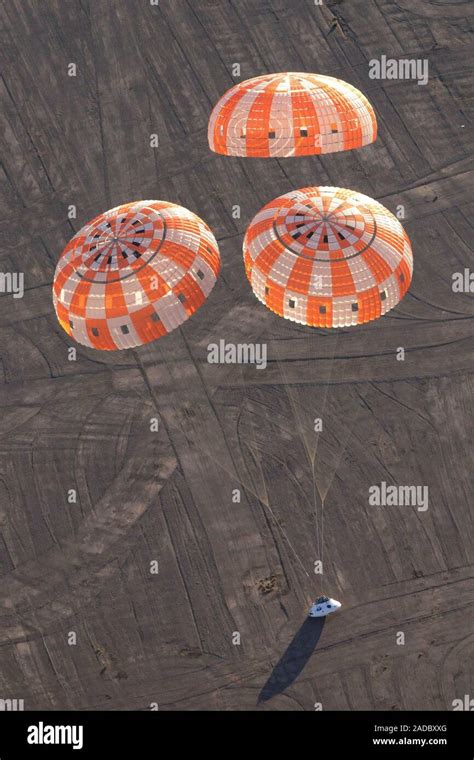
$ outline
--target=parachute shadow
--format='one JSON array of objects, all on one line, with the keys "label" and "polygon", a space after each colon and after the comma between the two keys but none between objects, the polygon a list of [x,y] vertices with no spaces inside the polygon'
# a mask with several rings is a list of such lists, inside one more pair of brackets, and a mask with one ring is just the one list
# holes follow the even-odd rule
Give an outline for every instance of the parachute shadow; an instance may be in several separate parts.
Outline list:
[{"label": "parachute shadow", "polygon": [[258,699],[258,704],[269,700],[289,687],[301,673],[318,644],[325,622],[325,618],[307,618],[292,640],[273,670],[270,676],[260,692]]}]

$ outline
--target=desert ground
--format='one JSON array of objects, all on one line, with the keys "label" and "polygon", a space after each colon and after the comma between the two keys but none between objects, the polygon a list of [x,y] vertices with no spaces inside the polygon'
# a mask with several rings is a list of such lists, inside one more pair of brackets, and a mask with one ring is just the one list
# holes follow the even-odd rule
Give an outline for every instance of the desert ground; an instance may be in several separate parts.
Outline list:
[{"label": "desert ground", "polygon": [[[474,555],[470,451],[473,351],[472,293],[453,291],[452,275],[472,266],[473,200],[472,97],[474,4],[468,1],[340,0],[318,6],[309,0],[159,0],[11,0],[0,7],[0,270],[24,273],[24,298],[0,293],[0,699],[23,699],[26,710],[311,710],[452,709],[452,700],[474,693]],[[78,346],[75,362],[67,351],[74,345],[57,322],[50,293],[56,262],[67,241],[92,217],[118,204],[141,199],[166,199],[191,209],[209,224],[219,242],[223,272],[205,305],[181,328],[152,344],[121,352],[99,352]],[[310,185],[345,186],[373,197],[394,213],[401,205],[414,256],[414,277],[408,294],[390,314],[365,326],[331,331],[308,328],[279,318],[255,299],[244,272],[241,247],[245,229],[259,208],[277,195]],[[273,71],[313,71],[346,80],[363,91],[376,110],[380,133],[375,143],[357,151],[295,159],[239,159],[212,154],[207,145],[207,121],[215,101],[237,81]],[[266,343],[268,367],[208,363],[208,345],[222,339],[230,343]],[[369,61],[380,56],[429,60],[429,81],[370,79]],[[428,486],[429,508],[369,505],[369,487],[381,483]],[[325,592],[344,606],[323,625],[305,619],[310,602]],[[314,573],[316,561],[323,560],[324,575]]]}]

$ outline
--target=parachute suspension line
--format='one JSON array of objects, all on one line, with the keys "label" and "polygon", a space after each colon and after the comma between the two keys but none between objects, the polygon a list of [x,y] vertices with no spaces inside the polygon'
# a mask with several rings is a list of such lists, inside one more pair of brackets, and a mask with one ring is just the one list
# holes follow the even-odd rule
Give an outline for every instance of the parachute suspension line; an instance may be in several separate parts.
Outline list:
[{"label": "parachute suspension line", "polygon": [[[281,362],[279,357],[277,357],[277,363],[283,377],[285,385],[285,390],[292,410],[296,428],[311,467],[311,472],[313,484],[313,503],[316,538],[316,543],[318,554],[318,558],[323,564],[324,548],[324,504],[328,489],[324,495],[318,486],[315,469],[318,445],[319,445],[319,434],[317,439],[314,451],[312,451],[309,445],[304,431],[305,427],[301,422],[299,410],[300,406],[294,396],[292,385],[287,376],[285,366],[285,362]],[[321,417],[324,418],[324,413],[327,403],[330,383],[333,373],[334,363],[334,359],[337,349],[339,333],[336,333],[333,345],[334,346],[332,358],[330,360],[330,372],[324,387],[321,411]],[[318,504],[318,496],[321,503],[320,510]]]},{"label": "parachute suspension line", "polygon": [[291,542],[285,530],[281,526],[278,521],[271,507],[267,498],[266,502],[263,502],[269,511],[273,519],[275,524],[280,530],[288,545],[292,551],[295,557],[299,563],[303,571],[308,578],[310,577],[298,553]]},{"label": "parachute suspension line", "polygon": [[[324,420],[324,413],[327,403],[329,393],[329,389],[333,374],[335,357],[339,340],[339,332],[336,332],[332,356],[330,360],[330,371],[324,387],[322,403],[321,414],[322,419]],[[321,501],[327,496],[327,490],[323,498],[323,496],[315,479],[315,484],[318,489],[318,491]],[[320,436],[318,436],[314,454],[315,462],[316,460]]]},{"label": "parachute suspension line", "polygon": [[[318,558],[322,564],[323,556],[323,543],[324,539],[323,532],[323,519],[324,501],[316,481],[315,467],[317,448],[319,440],[319,435],[313,452],[308,444],[305,432],[305,427],[301,422],[299,411],[300,405],[294,396],[292,385],[289,381],[285,368],[285,363],[280,361],[280,357],[277,357],[277,363],[283,377],[285,385],[285,389],[293,414],[296,429],[300,438],[311,468],[313,493],[313,505],[316,533],[316,543],[318,551]],[[329,381],[324,390],[323,402],[321,413],[322,417],[327,399]],[[319,522],[318,497],[318,493],[321,501],[321,522]],[[334,354],[336,350],[338,336],[336,336]],[[332,365],[330,378],[332,374]]]},{"label": "parachute suspension line", "polygon": [[325,502],[323,497],[321,504],[321,561],[323,568],[323,572],[324,570],[324,516]]},{"label": "parachute suspension line", "polygon": [[350,425],[346,426],[348,429],[347,437],[341,449],[339,456],[337,460],[333,471],[332,476],[327,486],[323,499],[325,499],[331,487],[343,457],[348,446],[354,430],[357,427],[362,410],[362,406],[356,414],[355,420],[352,420]]},{"label": "parachute suspension line", "polygon": [[[317,558],[322,563],[322,521],[321,526],[319,525],[318,514],[318,504],[317,502],[319,490],[316,484],[315,469],[315,465],[316,457],[314,456],[311,463],[312,469],[313,493],[314,518],[315,522],[316,543],[318,555]],[[323,569],[324,572],[324,566]]]},{"label": "parachute suspension line", "polygon": [[[313,488],[314,500],[315,526],[318,545],[319,559],[321,563],[322,571],[324,574],[324,514],[325,500],[328,490],[323,495],[317,483],[316,473],[315,469],[320,436],[318,435],[316,443],[312,465]],[[326,408],[329,392],[329,388],[333,373],[335,357],[340,334],[337,332],[335,336],[334,345],[330,366],[330,372],[324,387],[321,411],[321,417],[324,421],[324,412]],[[321,515],[319,524],[318,517],[317,493],[321,502]]]},{"label": "parachute suspension line", "polygon": [[[248,489],[258,500],[262,504],[267,508],[272,518],[275,525],[279,530],[281,534],[293,553],[301,568],[307,577],[310,577],[301,558],[289,538],[287,533],[280,524],[271,506],[264,473],[257,453],[259,448],[253,440],[254,447],[250,446],[249,447],[259,467],[261,478],[265,491],[265,499],[257,493],[255,489],[249,487]],[[241,365],[240,370],[242,386],[247,393],[247,388],[244,377],[243,367]],[[247,486],[237,478],[244,488],[245,490]]]},{"label": "parachute suspension line", "polygon": [[[279,523],[270,505],[263,472],[260,467],[262,479],[265,489],[265,498],[258,494],[257,491],[248,484],[245,484],[239,476],[236,469],[233,473],[224,465],[215,458],[211,452],[201,445],[202,452],[207,456],[232,479],[236,480],[244,489],[248,491],[261,503],[268,509],[276,526],[280,531],[283,537],[292,551],[306,576],[310,577],[301,559],[289,538],[286,532]],[[160,414],[159,407],[153,386],[149,383],[145,368],[141,359],[138,353],[134,352],[135,357],[144,378],[154,404],[157,413]],[[163,422],[166,426],[178,431],[183,435],[189,444],[193,444],[193,442],[184,429],[175,423],[167,420]]]},{"label": "parachute suspension line", "polygon": [[[249,448],[258,464],[263,485],[265,492],[265,498],[263,498],[257,494],[256,490],[252,489],[249,489],[256,497],[268,510],[272,518],[274,523],[281,533],[307,577],[310,577],[298,553],[289,538],[287,533],[280,524],[271,506],[264,473],[256,453],[256,449],[252,450],[251,445]],[[245,490],[246,486],[242,483]]]},{"label": "parachute suspension line", "polygon": [[288,379],[288,377],[284,368],[285,364],[281,362],[278,356],[276,360],[284,380],[284,388],[290,404],[295,422],[296,429],[300,438],[310,464],[313,458],[304,433],[304,426],[301,422],[298,410],[298,405],[293,397],[292,386]]}]

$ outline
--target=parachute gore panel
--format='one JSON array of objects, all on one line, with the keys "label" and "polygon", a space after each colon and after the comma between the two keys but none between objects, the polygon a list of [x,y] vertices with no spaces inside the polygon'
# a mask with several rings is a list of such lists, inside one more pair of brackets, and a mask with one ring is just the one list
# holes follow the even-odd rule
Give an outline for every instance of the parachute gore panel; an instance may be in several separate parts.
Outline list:
[{"label": "parachute gore panel", "polygon": [[208,139],[210,148],[217,153],[234,156],[253,157],[285,157],[332,153],[361,147],[373,142],[377,135],[377,122],[372,106],[363,94],[351,85],[336,78],[308,73],[279,73],[261,76],[238,83],[222,96],[212,111],[208,127]]},{"label": "parachute gore panel", "polygon": [[83,227],[70,241],[60,256],[55,273],[53,287],[53,302],[59,322],[65,331],[78,342],[89,347],[102,350],[124,349],[141,345],[166,335],[185,321],[202,305],[215,284],[220,267],[220,258],[216,240],[207,225],[193,213],[178,205],[161,201],[150,200],[124,204],[101,214]]},{"label": "parachute gore panel", "polygon": [[244,263],[247,276],[258,299],[278,315],[305,325],[329,328],[361,324],[378,318],[398,304],[408,290],[412,278],[413,260],[410,241],[401,224],[387,209],[373,199],[351,190],[331,187],[310,187],[287,193],[275,199],[261,209],[248,227],[244,241]]}]

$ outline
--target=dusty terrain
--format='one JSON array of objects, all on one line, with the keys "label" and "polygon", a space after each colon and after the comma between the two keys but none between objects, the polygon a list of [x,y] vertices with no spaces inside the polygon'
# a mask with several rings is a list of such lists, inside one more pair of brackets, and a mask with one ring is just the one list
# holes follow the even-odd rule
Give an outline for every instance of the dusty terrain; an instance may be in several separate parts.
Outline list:
[{"label": "dusty terrain", "polygon": [[[0,8],[0,271],[25,272],[25,298],[0,295],[0,698],[24,698],[26,709],[147,709],[154,702],[163,710],[312,710],[317,701],[326,709],[449,709],[454,698],[473,693],[474,559],[469,412],[472,405],[472,295],[452,291],[452,275],[469,267],[474,215],[472,145],[473,3],[412,0],[343,0],[318,7],[308,0],[160,0],[158,8],[145,0],[9,0]],[[109,354],[78,348],[76,361],[68,361],[69,340],[55,319],[50,291],[55,264],[67,240],[92,216],[119,203],[145,198],[176,201],[205,218],[219,240],[223,272],[206,305],[178,331],[138,350]],[[394,212],[402,203],[416,263],[410,292],[391,314],[365,327],[331,332],[297,326],[268,312],[254,297],[244,275],[241,248],[244,230],[258,209],[276,195],[314,183],[350,187],[377,199]],[[343,78],[363,90],[375,107],[380,129],[377,143],[355,152],[291,160],[239,159],[213,155],[207,148],[206,127],[212,105],[234,82],[232,64],[241,63],[241,79],[271,71],[314,71]],[[381,55],[429,59],[430,82],[370,80],[368,60]],[[208,364],[207,345],[222,338],[230,342],[266,342],[269,367]],[[381,482],[429,486],[429,509],[369,506],[368,487]],[[342,601],[343,609],[323,626],[304,624],[307,605],[322,591]],[[324,580],[312,570],[323,554]],[[159,433],[149,432],[152,417],[159,418]],[[150,148],[150,134],[158,134],[159,148]],[[77,490],[77,503],[68,503],[68,490]],[[405,348],[405,361],[396,361],[397,347]],[[323,432],[313,432],[317,417],[323,420]],[[77,64],[76,76],[68,76],[69,63]]]}]

